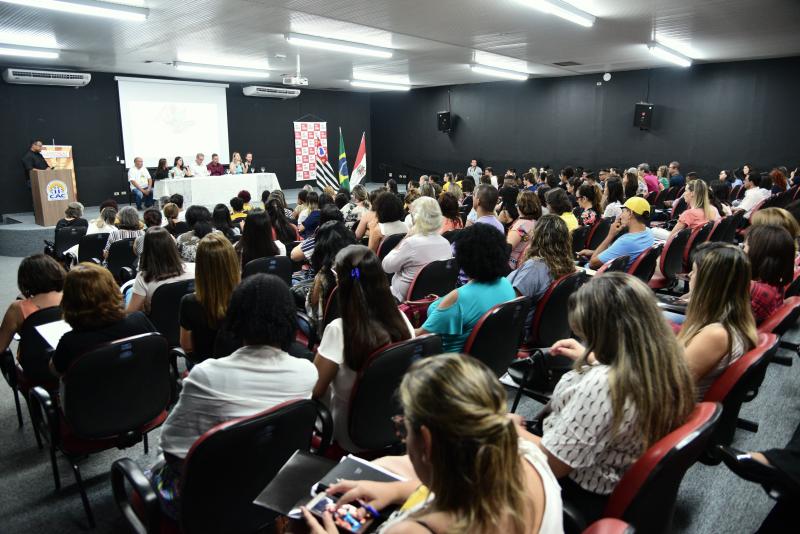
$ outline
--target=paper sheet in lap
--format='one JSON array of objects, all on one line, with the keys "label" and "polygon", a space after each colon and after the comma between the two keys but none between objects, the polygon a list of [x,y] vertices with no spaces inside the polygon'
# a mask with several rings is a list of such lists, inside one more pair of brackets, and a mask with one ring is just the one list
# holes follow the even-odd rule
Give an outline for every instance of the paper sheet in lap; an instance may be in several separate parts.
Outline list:
[{"label": "paper sheet in lap", "polygon": [[63,320],[44,324],[35,327],[36,330],[53,349],[57,348],[58,343],[63,335],[72,330],[71,326]]}]

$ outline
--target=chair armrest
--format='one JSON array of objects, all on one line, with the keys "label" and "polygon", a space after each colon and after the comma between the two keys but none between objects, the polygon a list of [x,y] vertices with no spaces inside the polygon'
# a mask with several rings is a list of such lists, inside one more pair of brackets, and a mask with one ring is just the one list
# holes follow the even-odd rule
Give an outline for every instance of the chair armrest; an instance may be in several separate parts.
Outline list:
[{"label": "chair armrest", "polygon": [[[112,490],[115,501],[126,522],[136,534],[146,534],[152,532],[158,532],[158,526],[160,522],[160,508],[157,495],[149,481],[137,463],[129,458],[124,458],[113,462],[111,469]],[[136,508],[140,508],[140,514],[134,507],[125,486],[127,482],[139,498]]]},{"label": "chair armrest", "polygon": [[296,314],[298,318],[298,329],[305,335],[308,342],[308,347],[313,353],[319,342],[319,340],[311,318],[309,315],[302,311],[297,311]]},{"label": "chair armrest", "polygon": [[13,354],[10,349],[7,349],[0,354],[0,371],[10,387],[15,388],[16,386],[16,371]]},{"label": "chair armrest", "polygon": [[324,404],[317,400],[314,400],[317,409],[320,432],[320,444],[316,452],[319,454],[323,454],[331,444],[333,439],[333,421],[331,412]]},{"label": "chair armrest", "polygon": [[584,531],[588,527],[588,522],[582,512],[574,504],[564,501],[562,507],[564,532],[567,534],[578,534]]},{"label": "chair armrest", "polygon": [[96,258],[92,257],[93,258],[90,258],[89,262],[91,262],[97,265],[102,265],[102,261],[100,258]]},{"label": "chair armrest", "polygon": [[60,439],[58,411],[50,395],[44,388],[37,386],[32,389],[29,395],[31,415],[33,423],[39,430],[39,435],[45,437],[51,445],[55,445],[59,443]]},{"label": "chair armrest", "polygon": [[129,267],[121,267],[119,274],[119,280],[123,283],[132,280],[136,277],[136,271]]}]

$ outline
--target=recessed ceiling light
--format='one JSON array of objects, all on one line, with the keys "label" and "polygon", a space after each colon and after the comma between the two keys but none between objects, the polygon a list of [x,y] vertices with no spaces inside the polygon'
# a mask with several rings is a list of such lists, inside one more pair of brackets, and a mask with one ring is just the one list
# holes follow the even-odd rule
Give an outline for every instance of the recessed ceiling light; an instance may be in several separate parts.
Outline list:
[{"label": "recessed ceiling light", "polygon": [[690,67],[692,64],[692,59],[674,50],[656,42],[652,42],[647,45],[649,50],[654,56],[682,67]]},{"label": "recessed ceiling light", "polygon": [[182,62],[175,62],[174,65],[177,70],[196,73],[217,75],[227,77],[239,77],[252,79],[255,78],[266,78],[270,75],[267,71],[220,65],[211,65]]},{"label": "recessed ceiling light", "polygon": [[409,85],[403,85],[387,83],[383,83],[359,80],[351,80],[351,86],[361,88],[365,88],[382,90],[397,91],[409,91],[412,87]]},{"label": "recessed ceiling light", "polygon": [[147,19],[149,10],[145,8],[92,0],[0,0],[2,2],[25,6],[25,7],[47,9],[73,14],[77,14],[141,22]]},{"label": "recessed ceiling light", "polygon": [[569,21],[584,27],[592,27],[596,20],[595,16],[563,0],[516,0],[517,2],[546,13],[552,14]]},{"label": "recessed ceiling light", "polygon": [[473,64],[471,68],[473,72],[484,75],[520,81],[528,80],[529,74],[525,73],[481,65]]},{"label": "recessed ceiling light", "polygon": [[35,47],[0,44],[0,56],[10,56],[40,59],[57,59],[59,56],[59,50]]},{"label": "recessed ceiling light", "polygon": [[347,53],[387,59],[392,57],[393,53],[391,49],[372,46],[354,42],[320,37],[302,34],[292,33],[285,35],[287,42],[294,45]]}]

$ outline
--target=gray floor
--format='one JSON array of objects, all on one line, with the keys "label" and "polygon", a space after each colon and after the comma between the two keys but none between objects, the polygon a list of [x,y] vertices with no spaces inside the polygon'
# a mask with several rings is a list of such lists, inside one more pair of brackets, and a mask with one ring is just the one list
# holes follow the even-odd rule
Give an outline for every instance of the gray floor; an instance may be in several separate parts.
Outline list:
[{"label": "gray floor", "polygon": [[[27,413],[24,427],[18,430],[12,395],[4,383],[0,383],[0,515],[0,532],[45,533],[53,532],[66,533],[89,531],[71,471],[64,460],[59,463],[63,489],[55,493],[47,453],[37,449]],[[724,466],[710,467],[695,465],[688,473],[681,487],[677,512],[673,526],[675,532],[698,533],[750,533],[755,531],[773,504],[759,486],[745,482],[730,473]],[[756,435],[739,430],[733,445],[748,450],[756,450],[785,445],[800,420],[800,361],[796,358],[791,368],[771,365],[758,398],[744,407],[742,417],[758,421],[762,427]],[[118,458],[127,456],[136,459],[143,466],[149,465],[155,458],[154,450],[144,457],[142,446],[122,451],[109,451],[89,457],[80,464],[98,524],[97,533],[125,532],[112,498],[108,474],[111,463]],[[16,272],[20,259],[0,256],[0,310],[4,310],[15,296]],[[530,417],[542,407],[531,401],[524,401],[518,413]],[[151,445],[157,442],[157,431],[151,434]],[[794,330],[793,338],[800,339],[800,330]]]}]

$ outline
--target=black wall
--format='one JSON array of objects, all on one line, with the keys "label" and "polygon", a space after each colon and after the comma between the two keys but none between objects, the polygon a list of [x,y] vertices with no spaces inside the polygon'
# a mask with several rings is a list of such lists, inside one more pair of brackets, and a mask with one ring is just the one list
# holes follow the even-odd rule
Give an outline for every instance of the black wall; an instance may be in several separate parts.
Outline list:
[{"label": "black wall", "polygon": [[[645,161],[657,165],[677,158],[684,172],[695,170],[705,177],[716,177],[721,168],[737,168],[746,161],[763,170],[776,165],[800,165],[800,97],[800,57],[787,59],[699,65],[687,69],[669,68],[613,73],[612,81],[596,86],[602,75],[527,80],[523,82],[500,82],[416,90],[408,93],[378,94],[372,96],[373,165],[373,179],[387,178],[388,172],[416,177],[424,171],[465,170],[473,156],[499,174],[507,168],[527,169],[533,165],[559,168],[571,164],[596,169],[606,166],[631,166]],[[633,126],[634,104],[646,98],[649,79],[649,101],[655,104],[652,129],[644,132]],[[449,90],[454,120],[454,133],[441,133],[436,130],[436,111],[446,110]]]},{"label": "black wall", "polygon": [[[79,199],[86,205],[97,205],[116,191],[128,190],[122,166],[116,162],[116,157],[124,158],[117,86],[112,73],[93,73],[91,84],[81,89],[55,87],[0,84],[0,189],[0,213],[13,213],[33,210],[31,195],[25,184],[20,158],[28,148],[29,139],[39,137],[47,144],[54,138],[57,144],[73,145]],[[253,151],[258,168],[262,166],[276,173],[283,188],[295,188],[295,159],[292,122],[306,114],[312,114],[327,122],[329,134],[328,147],[333,168],[337,169],[339,140],[337,128],[342,127],[347,153],[352,167],[363,130],[367,132],[368,146],[367,158],[370,162],[370,97],[367,93],[303,90],[300,97],[288,101],[245,97],[241,91],[243,84],[230,84],[227,101],[228,109],[229,144],[232,151]],[[188,162],[194,154],[182,154]],[[172,155],[165,146],[165,158]],[[229,156],[224,154],[222,161],[227,163]]]}]

